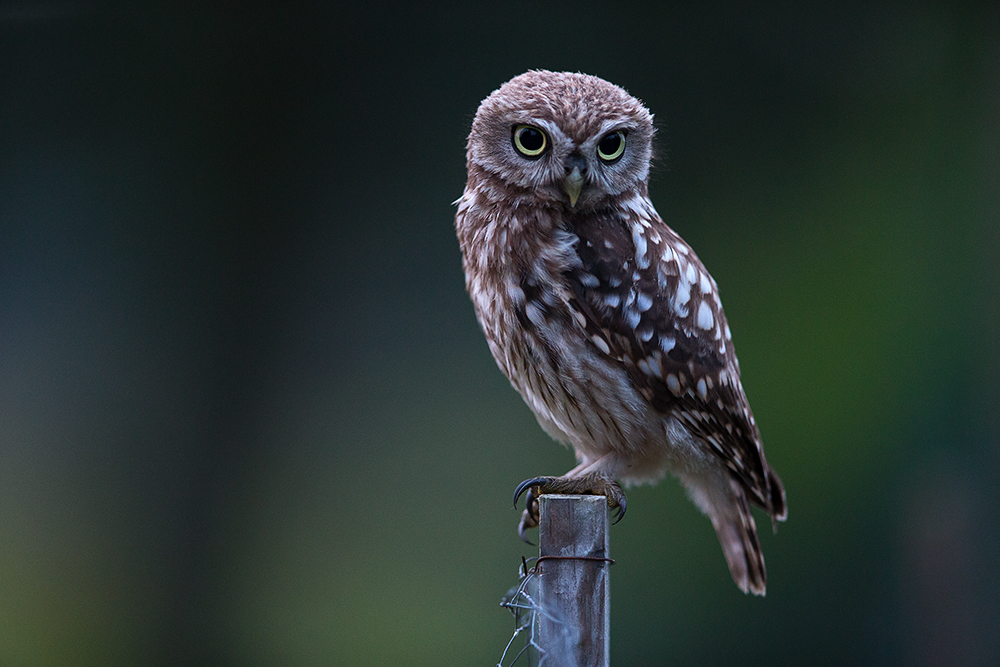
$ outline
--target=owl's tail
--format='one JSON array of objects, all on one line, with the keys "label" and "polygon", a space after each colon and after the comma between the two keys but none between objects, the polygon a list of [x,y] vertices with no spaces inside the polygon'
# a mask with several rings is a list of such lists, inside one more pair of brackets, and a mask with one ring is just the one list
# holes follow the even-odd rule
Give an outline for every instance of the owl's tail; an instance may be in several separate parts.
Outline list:
[{"label": "owl's tail", "polygon": [[[766,587],[766,573],[764,560],[746,491],[741,484],[724,469],[720,467],[710,472],[690,473],[679,477],[692,500],[710,519],[715,529],[733,579],[742,592],[764,596]],[[778,498],[783,502],[783,493]]]},{"label": "owl's tail", "polygon": [[732,577],[738,587],[745,593],[750,592],[761,596],[765,595],[767,577],[764,560],[750,506],[745,493],[738,483],[733,479],[732,486],[733,497],[726,508],[716,507],[716,511],[709,514],[721,545]]}]

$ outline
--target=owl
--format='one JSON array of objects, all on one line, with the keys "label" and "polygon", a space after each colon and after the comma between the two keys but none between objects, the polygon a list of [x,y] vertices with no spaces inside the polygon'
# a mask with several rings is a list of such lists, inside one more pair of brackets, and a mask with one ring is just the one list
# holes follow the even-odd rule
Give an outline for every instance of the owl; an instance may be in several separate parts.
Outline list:
[{"label": "owl", "polygon": [[740,369],[715,282],[693,250],[659,217],[647,193],[654,130],[651,113],[625,90],[599,78],[578,73],[531,71],[513,78],[486,98],[476,113],[467,143],[467,183],[454,218],[469,295],[494,359],[549,435],[573,449],[579,464],[564,475],[528,479],[516,488],[515,501],[526,491],[527,504],[518,529],[521,535],[538,523],[538,496],[545,493],[604,495],[620,519],[627,505],[620,484],[655,483],[670,472],[713,524],[735,583],[742,591],[765,594],[765,566],[750,505],[762,507],[775,524],[787,517],[784,486],[765,460],[760,433],[741,384]]}]

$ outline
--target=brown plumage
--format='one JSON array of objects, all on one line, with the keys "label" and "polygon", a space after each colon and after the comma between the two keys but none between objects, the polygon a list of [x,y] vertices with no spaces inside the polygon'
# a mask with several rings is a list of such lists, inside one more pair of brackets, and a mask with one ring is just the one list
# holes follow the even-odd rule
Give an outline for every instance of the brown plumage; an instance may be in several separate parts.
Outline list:
[{"label": "brown plumage", "polygon": [[741,384],[739,367],[715,283],[691,248],[659,218],[647,194],[653,128],[651,114],[636,98],[600,78],[579,74],[532,71],[512,79],[484,100],[476,115],[468,141],[468,181],[455,219],[469,294],[495,360],[550,435],[574,449],[580,464],[564,476],[531,479],[517,489],[528,490],[528,504],[519,531],[537,525],[537,494],[548,492],[604,494],[623,513],[625,499],[617,483],[657,482],[669,471],[681,481],[692,500],[713,522],[735,583],[744,591],[765,594],[766,572],[749,503],[762,507],[775,522],[787,518],[784,488],[764,457],[760,434]]}]

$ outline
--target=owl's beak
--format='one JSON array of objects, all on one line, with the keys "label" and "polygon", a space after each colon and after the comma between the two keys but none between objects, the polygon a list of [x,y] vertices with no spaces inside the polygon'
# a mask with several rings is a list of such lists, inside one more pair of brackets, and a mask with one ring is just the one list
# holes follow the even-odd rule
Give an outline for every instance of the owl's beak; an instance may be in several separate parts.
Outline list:
[{"label": "owl's beak", "polygon": [[563,187],[569,197],[571,208],[574,207],[579,198],[585,179],[579,167],[574,167],[570,173],[564,178]]}]

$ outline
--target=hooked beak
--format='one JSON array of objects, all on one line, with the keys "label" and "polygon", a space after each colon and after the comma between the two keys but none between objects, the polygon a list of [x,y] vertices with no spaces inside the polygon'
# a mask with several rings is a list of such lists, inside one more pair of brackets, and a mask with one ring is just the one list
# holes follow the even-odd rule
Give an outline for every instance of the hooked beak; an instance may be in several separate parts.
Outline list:
[{"label": "hooked beak", "polygon": [[571,172],[567,174],[563,182],[563,188],[569,197],[570,203],[570,207],[573,208],[578,200],[585,180],[583,175],[579,167],[574,167]]}]

